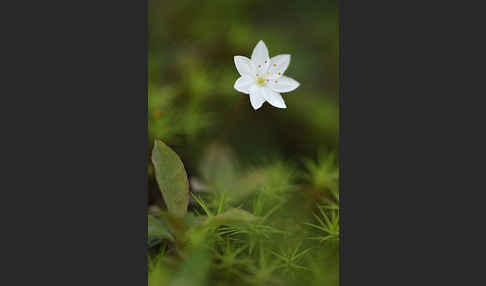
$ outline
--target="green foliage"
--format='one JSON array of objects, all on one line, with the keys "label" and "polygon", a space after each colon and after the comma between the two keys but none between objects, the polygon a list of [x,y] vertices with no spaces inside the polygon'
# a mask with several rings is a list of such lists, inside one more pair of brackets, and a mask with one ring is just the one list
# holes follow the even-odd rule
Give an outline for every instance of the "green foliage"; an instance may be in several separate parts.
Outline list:
[{"label": "green foliage", "polygon": [[315,214],[314,215],[315,219],[317,220],[318,224],[306,223],[308,225],[320,231],[322,235],[314,237],[310,237],[310,239],[316,239],[322,242],[328,240],[339,240],[339,214],[338,210],[332,209],[329,212],[332,214],[327,215],[325,210],[326,206],[319,206],[320,216]]},{"label": "green foliage", "polygon": [[148,286],[162,286],[169,285],[170,281],[172,277],[171,276],[170,269],[167,268],[163,259],[165,253],[161,253],[161,254],[153,259],[149,257],[148,269],[149,273],[148,278]]},{"label": "green foliage", "polygon": [[339,174],[335,154],[334,152],[328,153],[321,150],[318,157],[317,161],[307,159],[303,160],[308,172],[304,174],[304,178],[308,180],[315,186],[322,189],[326,189],[332,191],[336,190],[338,182]]},{"label": "green foliage", "polygon": [[[245,170],[238,169],[234,158],[226,155],[232,153],[226,147],[211,145],[202,164],[208,168],[215,168],[210,172],[203,172],[203,192],[192,193],[192,202],[188,205],[189,211],[183,220],[178,220],[162,210],[159,215],[149,215],[149,248],[164,242],[155,255],[151,255],[149,263],[149,285],[210,285],[242,285],[301,285],[303,280],[310,285],[337,285],[337,244],[339,240],[339,199],[337,189],[327,188],[318,192],[320,202],[316,207],[317,213],[311,209],[316,203],[308,200],[308,196],[315,196],[314,189],[320,190],[323,186],[320,180],[312,180],[321,173],[330,174],[336,171],[332,155],[326,158],[322,154],[317,161],[304,160],[311,171],[304,177],[310,180],[312,188],[299,182],[300,178],[294,164],[279,162],[271,162],[262,167]],[[258,178],[258,183],[249,186],[232,188],[233,185],[243,182],[249,178]],[[244,189],[245,196],[231,197],[231,190]],[[308,212],[297,209],[293,205],[306,206],[310,207]],[[226,182],[216,187],[211,181]]]},{"label": "green foliage", "polygon": [[211,263],[211,253],[208,249],[204,248],[200,248],[192,252],[191,255],[183,262],[179,271],[175,276],[169,285],[172,286],[203,286],[208,285],[208,280]]},{"label": "green foliage", "polygon": [[272,251],[272,253],[279,259],[281,263],[278,268],[282,268],[285,272],[289,272],[291,276],[293,275],[301,270],[310,270],[301,264],[301,262],[304,257],[312,249],[310,248],[305,249],[300,251],[300,242],[299,245],[289,247],[282,249],[280,253]]},{"label": "green foliage", "polygon": [[163,197],[170,214],[176,217],[185,217],[188,201],[189,184],[187,179],[187,175],[182,162],[177,154],[160,140],[156,140],[154,146],[152,153],[152,160],[155,171],[156,178]]},{"label": "green foliage", "polygon": [[[195,137],[209,125],[209,115],[204,112],[198,107],[196,102],[191,103],[190,106],[183,106],[176,100],[181,96],[181,92],[177,88],[169,86],[160,86],[153,84],[149,84],[148,97],[148,118],[149,116],[148,132],[150,139],[158,138],[168,142],[176,142],[182,137],[187,137],[191,138]],[[177,110],[177,112],[172,111]]]},{"label": "green foliage", "polygon": [[149,215],[148,218],[148,243],[149,247],[155,246],[156,245],[160,243],[163,239],[167,239],[171,241],[174,241],[174,236],[171,234],[170,229],[168,225],[163,218],[152,216],[154,215]]}]

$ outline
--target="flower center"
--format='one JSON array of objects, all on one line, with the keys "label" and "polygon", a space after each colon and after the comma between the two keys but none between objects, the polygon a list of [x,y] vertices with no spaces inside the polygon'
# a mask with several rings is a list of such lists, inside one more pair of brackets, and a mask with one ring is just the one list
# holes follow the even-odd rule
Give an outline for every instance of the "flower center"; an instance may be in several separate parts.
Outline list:
[{"label": "flower center", "polygon": [[265,83],[265,79],[261,77],[258,77],[256,82],[258,82],[256,83],[260,86],[263,86]]}]

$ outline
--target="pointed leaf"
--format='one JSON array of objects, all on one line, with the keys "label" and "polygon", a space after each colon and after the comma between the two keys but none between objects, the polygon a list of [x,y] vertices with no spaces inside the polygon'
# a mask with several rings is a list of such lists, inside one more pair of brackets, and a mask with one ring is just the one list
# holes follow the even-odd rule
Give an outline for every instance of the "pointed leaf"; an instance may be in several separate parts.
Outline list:
[{"label": "pointed leaf", "polygon": [[189,186],[186,172],[182,162],[177,154],[169,147],[160,140],[155,140],[152,155],[152,161],[154,166],[156,178],[163,197],[168,209],[168,212],[174,216],[184,218],[186,213],[189,199]]}]

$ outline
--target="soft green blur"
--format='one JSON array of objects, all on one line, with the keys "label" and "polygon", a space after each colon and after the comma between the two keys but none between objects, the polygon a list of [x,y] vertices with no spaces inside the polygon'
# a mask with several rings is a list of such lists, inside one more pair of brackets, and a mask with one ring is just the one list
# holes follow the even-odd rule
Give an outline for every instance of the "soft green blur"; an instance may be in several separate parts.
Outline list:
[{"label": "soft green blur", "polygon": [[[266,222],[268,234],[252,237],[261,230],[249,230],[245,242],[219,241],[220,233],[205,244],[212,250],[210,255],[201,250],[175,255],[156,255],[165,249],[171,254],[171,246],[167,244],[150,252],[149,285],[207,285],[190,282],[189,273],[197,273],[210,285],[338,285],[338,245],[336,237],[319,240],[320,230],[308,224],[319,226],[318,216],[326,225],[325,216],[333,223],[338,219],[332,217],[338,207],[327,202],[338,203],[337,187],[338,173],[336,160],[338,140],[338,14],[336,1],[296,0],[275,1],[225,0],[198,1],[194,0],[149,0],[149,80],[148,117],[149,151],[155,138],[165,141],[179,155],[192,182],[199,182],[204,190],[215,194],[200,193],[212,210],[217,210],[220,194],[227,194],[233,200],[227,207],[241,207],[256,215],[265,215],[269,209],[274,209]],[[302,83],[295,91],[282,94],[288,109],[278,109],[266,103],[257,112],[251,107],[248,95],[237,92],[232,86],[239,76],[232,57],[239,55],[248,57],[259,40],[265,41],[271,57],[280,54],[292,54],[291,62],[285,74]],[[164,204],[154,179],[152,166],[149,164],[149,204],[164,209]],[[222,261],[238,247],[244,247],[245,256],[238,256],[244,265],[226,268]],[[282,257],[307,250],[296,265],[282,268]],[[188,211],[204,213],[192,200]],[[198,188],[191,184],[191,191],[196,192]],[[283,232],[273,233],[271,227]]]}]

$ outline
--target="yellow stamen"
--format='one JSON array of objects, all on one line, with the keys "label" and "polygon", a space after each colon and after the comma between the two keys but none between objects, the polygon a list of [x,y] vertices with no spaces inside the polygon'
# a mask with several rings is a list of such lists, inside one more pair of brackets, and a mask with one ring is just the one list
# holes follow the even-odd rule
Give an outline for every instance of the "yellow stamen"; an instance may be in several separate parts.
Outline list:
[{"label": "yellow stamen", "polygon": [[263,86],[265,83],[265,79],[261,78],[263,77],[258,77],[257,80],[257,84],[261,86]]}]

